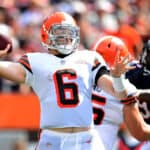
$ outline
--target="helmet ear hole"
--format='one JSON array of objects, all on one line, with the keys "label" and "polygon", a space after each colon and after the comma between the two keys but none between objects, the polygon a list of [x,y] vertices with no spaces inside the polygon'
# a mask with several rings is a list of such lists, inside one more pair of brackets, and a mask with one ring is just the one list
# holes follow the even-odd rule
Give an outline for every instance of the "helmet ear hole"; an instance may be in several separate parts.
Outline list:
[{"label": "helmet ear hole", "polygon": [[112,47],[111,46],[111,43],[108,43],[108,48]]},{"label": "helmet ear hole", "polygon": [[45,34],[40,35],[43,37],[41,38],[46,40],[46,38],[47,38]]}]

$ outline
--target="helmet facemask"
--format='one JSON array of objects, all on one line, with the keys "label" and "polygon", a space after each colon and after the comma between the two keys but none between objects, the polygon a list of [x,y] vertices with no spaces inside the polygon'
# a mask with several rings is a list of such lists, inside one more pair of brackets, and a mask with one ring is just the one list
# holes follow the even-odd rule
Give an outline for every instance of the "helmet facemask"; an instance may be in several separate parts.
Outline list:
[{"label": "helmet facemask", "polygon": [[44,47],[45,45],[49,50],[54,49],[52,50],[56,50],[60,53],[66,55],[70,53],[76,49],[79,44],[80,41],[79,28],[71,25],[69,24],[54,24],[54,26],[53,24],[48,32],[47,30],[48,38],[47,44],[44,43]]}]

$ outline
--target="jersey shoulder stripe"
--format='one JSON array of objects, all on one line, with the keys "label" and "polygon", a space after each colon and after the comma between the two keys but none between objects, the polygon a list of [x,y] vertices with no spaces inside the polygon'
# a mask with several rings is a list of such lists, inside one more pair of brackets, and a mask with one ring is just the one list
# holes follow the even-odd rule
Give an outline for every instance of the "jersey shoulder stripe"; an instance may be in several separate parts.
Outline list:
[{"label": "jersey shoulder stripe", "polygon": [[23,55],[18,61],[20,63],[30,72],[33,73],[29,62],[28,57],[27,55]]}]

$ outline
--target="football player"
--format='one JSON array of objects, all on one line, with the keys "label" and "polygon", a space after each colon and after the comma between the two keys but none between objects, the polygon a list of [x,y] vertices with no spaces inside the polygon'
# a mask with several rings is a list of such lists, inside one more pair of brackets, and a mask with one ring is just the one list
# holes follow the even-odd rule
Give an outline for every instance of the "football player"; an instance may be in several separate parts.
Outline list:
[{"label": "football player", "polygon": [[[126,72],[126,78],[128,78],[130,82],[134,84],[137,88],[142,89],[150,89],[150,56],[150,39],[146,41],[142,50],[142,54],[141,54],[139,62],[138,61],[134,61],[134,62],[130,64],[133,66],[137,66],[131,71]],[[150,103],[149,105],[150,100],[148,99],[145,100],[145,96],[140,98],[141,99],[138,104],[140,112],[141,112],[144,119],[146,123],[150,124]],[[144,142],[143,144],[142,142],[141,150],[146,150],[150,148],[150,142]],[[145,94],[146,96],[146,93]]]},{"label": "football player", "polygon": [[[92,99],[93,103],[94,117],[95,127],[99,132],[101,136],[105,146],[106,150],[111,150],[117,139],[117,136],[120,126],[123,122],[124,121],[129,130],[135,138],[136,138],[141,141],[146,141],[150,139],[150,126],[144,122],[143,118],[140,112],[139,111],[138,104],[136,98],[132,97],[127,98],[129,99],[119,101],[115,98],[102,90],[98,88],[94,88]],[[105,36],[98,41],[95,46],[95,50],[102,55],[104,59],[110,68],[113,66],[115,57],[119,50],[122,55],[127,52],[127,48],[123,41],[118,38],[114,36]],[[145,91],[139,90],[137,91],[136,87],[132,85],[129,81],[127,83],[127,80],[125,85],[128,89],[129,93],[132,95],[136,94],[136,95],[141,102],[144,98],[148,103],[150,97],[149,90]]]},{"label": "football player", "polygon": [[[97,52],[85,50],[78,51],[78,47],[80,39],[79,29],[74,20],[69,14],[62,12],[55,12],[48,17],[43,23],[41,29],[41,39],[43,46],[49,49],[47,53],[42,53],[38,52],[32,53],[28,53],[23,56],[16,62],[0,61],[0,77],[19,83],[25,83],[32,87],[32,88],[39,98],[41,111],[40,124],[41,132],[39,142],[36,149],[39,150],[94,150],[104,150],[104,148],[97,133],[93,128],[93,114],[91,98],[92,92],[92,88],[94,84],[111,95],[119,99],[125,98],[128,94],[127,90],[124,86],[121,76],[126,70],[133,68],[127,66],[129,61],[128,56],[124,56],[120,61],[120,55],[118,54],[118,59],[116,59],[114,68],[111,71],[111,76],[108,74],[107,67],[102,57]],[[10,45],[8,45],[6,49],[2,53],[4,56]]]}]

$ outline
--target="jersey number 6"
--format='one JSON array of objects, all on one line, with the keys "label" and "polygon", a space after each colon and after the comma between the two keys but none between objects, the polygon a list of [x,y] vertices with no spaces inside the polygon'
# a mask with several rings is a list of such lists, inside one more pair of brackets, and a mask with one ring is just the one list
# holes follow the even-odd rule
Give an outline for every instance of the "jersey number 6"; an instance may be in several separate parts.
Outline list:
[{"label": "jersey number 6", "polygon": [[70,108],[75,107],[77,106],[79,102],[78,91],[78,87],[76,83],[69,80],[73,80],[77,78],[77,76],[74,70],[70,69],[67,69],[63,70],[59,70],[53,75],[54,79],[55,86],[56,90],[57,102],[59,107],[64,108]]}]

